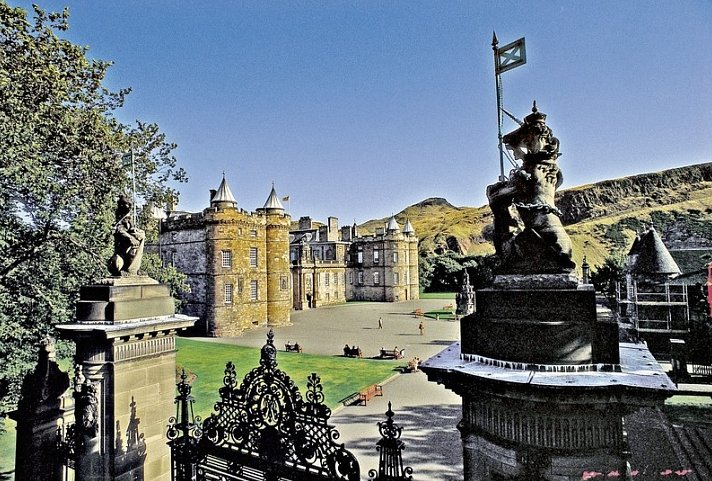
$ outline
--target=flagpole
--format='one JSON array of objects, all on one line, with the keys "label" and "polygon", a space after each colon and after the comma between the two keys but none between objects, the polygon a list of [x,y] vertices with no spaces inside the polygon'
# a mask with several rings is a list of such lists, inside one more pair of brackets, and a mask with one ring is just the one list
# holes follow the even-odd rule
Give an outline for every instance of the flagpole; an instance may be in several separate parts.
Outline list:
[{"label": "flagpole", "polygon": [[131,160],[132,172],[132,186],[133,190],[132,194],[133,206],[133,223],[135,227],[137,222],[136,201],[136,188],[134,154],[133,147],[131,147],[130,156]]},{"label": "flagpole", "polygon": [[504,155],[502,137],[502,126],[503,122],[502,111],[502,86],[501,77],[498,66],[499,59],[498,52],[498,40],[494,31],[493,32],[492,47],[494,52],[495,72],[497,103],[498,133],[498,143],[500,166],[500,172],[499,181],[503,181],[506,180],[504,173]]}]

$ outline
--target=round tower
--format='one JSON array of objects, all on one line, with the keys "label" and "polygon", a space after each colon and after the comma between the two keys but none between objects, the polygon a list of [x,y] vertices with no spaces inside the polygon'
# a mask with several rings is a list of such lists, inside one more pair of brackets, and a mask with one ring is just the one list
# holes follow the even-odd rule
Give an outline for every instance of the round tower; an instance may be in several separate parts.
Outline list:
[{"label": "round tower", "polygon": [[291,217],[285,213],[284,208],[273,186],[269,196],[262,209],[258,209],[266,216],[266,249],[267,291],[267,320],[269,325],[282,325],[289,324],[292,301],[292,292],[289,253],[289,232]]},{"label": "round tower", "polygon": [[419,299],[419,268],[418,263],[419,259],[418,244],[418,238],[414,229],[409,220],[407,220],[403,232],[405,236],[407,244],[408,257],[407,261],[408,267],[408,276],[406,280],[407,286],[407,300]]}]

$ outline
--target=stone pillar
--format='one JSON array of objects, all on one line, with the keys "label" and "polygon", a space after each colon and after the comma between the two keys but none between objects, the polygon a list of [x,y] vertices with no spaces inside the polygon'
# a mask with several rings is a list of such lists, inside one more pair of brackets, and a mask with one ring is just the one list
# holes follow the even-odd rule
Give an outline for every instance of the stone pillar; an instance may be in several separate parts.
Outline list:
[{"label": "stone pillar", "polygon": [[101,284],[83,287],[77,307],[76,323],[57,326],[60,335],[76,343],[76,362],[79,372],[76,384],[76,431],[81,441],[76,462],[76,481],[126,481],[136,479],[170,481],[170,452],[166,443],[165,428],[168,419],[174,411],[174,393],[176,376],[175,355],[175,337],[177,332],[193,325],[195,318],[175,314],[174,303],[167,287],[147,277],[106,278]]},{"label": "stone pillar", "polygon": [[47,340],[42,343],[37,367],[23,380],[22,393],[17,410],[9,414],[17,423],[15,474],[15,481],[29,481],[38,480],[61,481],[62,467],[57,455],[58,429],[65,412],[63,395],[69,386],[68,374],[60,370],[55,360],[54,347],[51,341]]}]

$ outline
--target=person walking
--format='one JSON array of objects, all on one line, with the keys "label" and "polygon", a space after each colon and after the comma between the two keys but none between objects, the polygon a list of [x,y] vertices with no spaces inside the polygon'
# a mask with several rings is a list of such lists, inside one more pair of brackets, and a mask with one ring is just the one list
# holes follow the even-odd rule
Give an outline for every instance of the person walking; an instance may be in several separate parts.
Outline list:
[{"label": "person walking", "polygon": [[379,317],[378,322],[378,329],[383,329],[383,324],[382,317]]},{"label": "person walking", "polygon": [[418,327],[421,336],[424,335],[424,329],[425,327],[423,321],[421,320]]}]

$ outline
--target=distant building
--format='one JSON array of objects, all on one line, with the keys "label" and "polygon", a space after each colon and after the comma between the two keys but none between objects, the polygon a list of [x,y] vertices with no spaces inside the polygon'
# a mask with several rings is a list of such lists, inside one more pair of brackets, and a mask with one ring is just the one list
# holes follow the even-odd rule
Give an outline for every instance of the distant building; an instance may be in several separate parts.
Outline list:
[{"label": "distant building", "polygon": [[689,313],[687,283],[676,284],[673,280],[683,274],[653,225],[648,230],[637,236],[628,254],[625,269],[626,280],[625,289],[618,292],[621,319],[629,324],[648,344],[652,352],[661,353],[667,352],[671,338],[685,338],[689,330]]},{"label": "distant building", "polygon": [[210,206],[199,213],[172,211],[161,222],[159,250],[164,263],[172,265],[187,276],[191,291],[184,296],[183,313],[200,318],[195,329],[201,336],[234,336],[257,325],[283,325],[289,323],[291,309],[303,309],[355,300],[393,302],[419,298],[418,261],[418,239],[409,221],[401,228],[394,217],[374,234],[359,236],[355,226],[339,228],[337,218],[329,217],[327,225],[316,224],[308,217],[301,218],[297,229],[290,231],[291,221],[273,187],[263,207],[251,213],[239,208],[224,176],[218,189],[210,191]]},{"label": "distant building", "polygon": [[210,207],[199,213],[170,212],[168,218],[161,221],[160,254],[165,264],[171,264],[187,275],[191,293],[185,295],[184,314],[200,317],[195,329],[201,334],[209,336],[234,336],[254,326],[267,324],[278,325],[289,323],[292,301],[289,258],[289,229],[291,218],[285,211],[273,187],[263,207],[251,213],[240,209],[224,177],[217,191],[211,190]]},{"label": "distant building", "polygon": [[329,217],[326,225],[317,225],[308,217],[301,217],[297,229],[290,231],[290,258],[292,266],[293,307],[298,310],[353,300],[395,302],[419,298],[418,258],[418,239],[412,226],[407,220],[403,230],[393,216],[383,228],[378,228],[374,234],[359,235],[356,225],[339,228],[337,218]]}]

